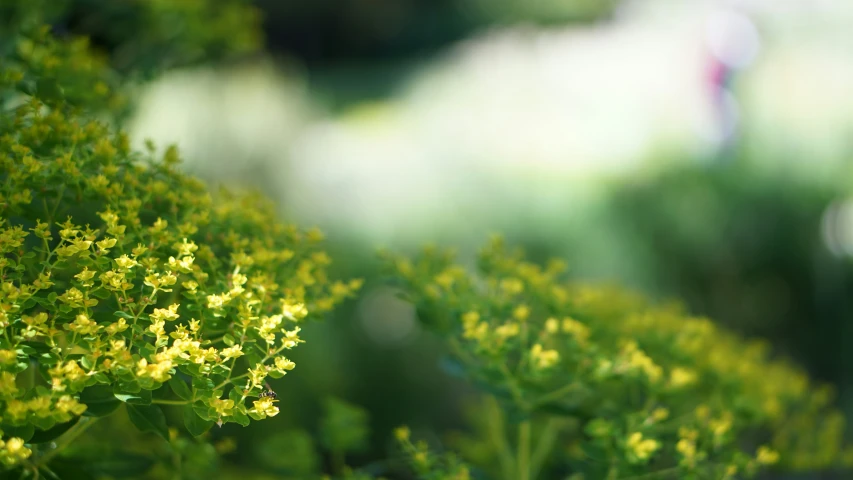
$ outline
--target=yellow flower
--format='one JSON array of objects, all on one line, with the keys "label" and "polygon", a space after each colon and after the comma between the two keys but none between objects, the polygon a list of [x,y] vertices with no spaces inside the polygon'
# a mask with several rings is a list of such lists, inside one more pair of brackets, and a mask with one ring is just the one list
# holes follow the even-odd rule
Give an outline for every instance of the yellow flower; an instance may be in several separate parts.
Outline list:
[{"label": "yellow flower", "polygon": [[199,247],[192,241],[187,241],[187,239],[183,237],[182,243],[173,245],[173,248],[178,252],[179,256],[188,256],[193,254]]},{"label": "yellow flower", "polygon": [[301,330],[298,326],[292,330],[288,331],[284,331],[285,335],[282,344],[285,348],[290,349],[296,346],[297,344],[302,342],[298,335]]},{"label": "yellow flower", "polygon": [[670,380],[669,385],[673,388],[682,388],[690,385],[695,382],[697,377],[696,373],[688,369],[680,367],[675,367],[670,373]]},{"label": "yellow flower", "polygon": [[71,413],[77,416],[82,415],[87,408],[87,406],[78,402],[78,401],[69,395],[64,395],[59,398],[57,402],[56,407],[59,411],[64,412]]},{"label": "yellow flower", "polygon": [[31,456],[32,452],[29,448],[26,447],[23,439],[16,437],[9,438],[4,444],[1,440],[0,443],[0,449],[3,449],[6,458],[3,459],[4,463],[11,464],[15,464],[27,459]]},{"label": "yellow flower", "polygon": [[410,436],[410,430],[408,426],[399,426],[394,431],[394,435],[397,440],[402,442],[409,440]]},{"label": "yellow flower", "polygon": [[545,323],[545,331],[549,334],[554,334],[558,332],[560,327],[558,319],[553,318],[548,318]]},{"label": "yellow flower", "polygon": [[579,345],[585,346],[590,336],[590,332],[588,327],[580,322],[569,317],[565,317],[562,322],[562,330],[566,333],[571,334]]},{"label": "yellow flower", "polygon": [[86,282],[93,278],[96,272],[89,270],[86,266],[82,271],[74,276],[79,282],[86,284]]},{"label": "yellow flower", "polygon": [[545,350],[541,344],[536,344],[530,349],[531,360],[536,368],[541,369],[547,369],[557,364],[559,360],[559,353],[555,350]]},{"label": "yellow flower", "polygon": [[66,325],[66,328],[82,335],[86,335],[93,334],[100,330],[102,327],[92,320],[85,314],[78,314],[76,317],[74,322]]},{"label": "yellow flower", "polygon": [[526,320],[529,316],[530,312],[530,308],[526,305],[523,304],[516,307],[513,312],[513,317],[518,320],[522,321]]},{"label": "yellow flower", "polygon": [[118,321],[108,325],[105,329],[109,334],[114,335],[121,332],[125,331],[129,326],[124,318],[119,318]]},{"label": "yellow flower", "polygon": [[233,410],[235,403],[233,400],[227,399],[216,398],[211,401],[210,406],[214,408],[218,415],[223,416],[229,416],[233,415]]},{"label": "yellow flower", "polygon": [[253,408],[248,411],[254,414],[261,418],[272,417],[279,413],[279,408],[272,404],[274,401],[272,397],[265,397],[253,402]]},{"label": "yellow flower", "polygon": [[137,364],[137,376],[150,378],[161,383],[168,381],[171,376],[170,371],[172,367],[172,362],[169,360],[164,360],[156,363],[150,364],[143,357]]},{"label": "yellow flower", "polygon": [[284,299],[282,302],[282,315],[294,321],[297,321],[303,319],[308,315],[308,311],[304,304],[300,303],[290,303]]},{"label": "yellow flower", "polygon": [[693,440],[686,438],[681,438],[676,445],[676,450],[683,458],[685,463],[690,466],[693,466],[696,456],[696,446]]},{"label": "yellow flower", "polygon": [[657,408],[652,412],[651,417],[653,420],[659,422],[667,419],[669,415],[669,410],[665,408]]},{"label": "yellow flower", "polygon": [[0,349],[0,364],[10,364],[15,362],[17,358],[17,354],[15,351],[6,349]]},{"label": "yellow flower", "polygon": [[779,453],[766,446],[760,446],[757,452],[756,459],[759,464],[766,465],[771,465],[777,463],[779,459]]},{"label": "yellow flower", "polygon": [[732,414],[729,412],[724,412],[721,418],[717,419],[712,419],[709,423],[709,427],[710,429],[716,437],[721,437],[727,433],[731,429],[732,425]]},{"label": "yellow flower", "polygon": [[180,315],[177,312],[180,305],[178,304],[171,304],[167,309],[159,308],[155,308],[153,313],[150,316],[152,320],[156,322],[163,321],[173,321],[178,319]]},{"label": "yellow flower", "polygon": [[294,362],[285,357],[281,356],[275,358],[275,362],[276,368],[283,372],[286,371],[293,370],[296,366]]},{"label": "yellow flower", "polygon": [[192,267],[194,262],[194,256],[185,256],[178,259],[172,256],[170,256],[168,261],[168,265],[170,269],[184,273],[188,273],[192,271]]},{"label": "yellow flower", "polygon": [[208,295],[207,298],[208,304],[208,308],[215,309],[222,309],[231,299],[227,293],[222,295]]},{"label": "yellow flower", "polygon": [[642,433],[638,432],[633,432],[628,438],[626,442],[626,446],[632,458],[633,463],[641,463],[650,458],[655,451],[659,449],[660,444],[657,440],[651,439],[644,439]]},{"label": "yellow flower", "polygon": [[11,396],[15,395],[18,391],[16,384],[16,377],[13,373],[7,372],[2,372],[0,375],[0,395],[7,396]]},{"label": "yellow flower", "polygon": [[495,329],[495,334],[499,337],[504,339],[512,337],[518,335],[520,331],[520,327],[517,323],[511,322],[500,326]]},{"label": "yellow flower", "polygon": [[155,334],[155,335],[159,337],[165,335],[165,329],[164,331],[165,322],[162,320],[155,320],[148,328],[148,330]]},{"label": "yellow flower", "polygon": [[116,245],[118,239],[112,238],[106,238],[96,243],[96,244],[101,251],[107,252]]},{"label": "yellow flower", "polygon": [[122,270],[129,270],[136,266],[140,265],[137,261],[131,258],[126,255],[123,255],[115,260],[117,266]]},{"label": "yellow flower", "polygon": [[18,420],[26,418],[29,410],[27,404],[21,401],[16,399],[12,399],[7,402],[6,409],[6,413],[14,420]]},{"label": "yellow flower", "polygon": [[238,344],[230,347],[226,348],[221,351],[222,356],[226,359],[235,358],[245,355],[242,351],[242,346]]}]

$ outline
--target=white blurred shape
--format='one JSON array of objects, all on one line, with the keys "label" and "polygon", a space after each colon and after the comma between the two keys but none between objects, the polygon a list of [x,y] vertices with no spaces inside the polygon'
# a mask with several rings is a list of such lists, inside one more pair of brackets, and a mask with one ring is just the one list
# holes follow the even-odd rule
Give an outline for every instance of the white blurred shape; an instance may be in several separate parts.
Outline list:
[{"label": "white blurred shape", "polygon": [[399,347],[409,343],[420,331],[416,319],[415,310],[411,304],[402,300],[397,297],[398,291],[390,288],[379,288],[368,293],[360,303],[358,309],[358,316],[361,326],[370,340],[379,345],[390,348]]},{"label": "white blurred shape", "polygon": [[760,48],[760,38],[757,28],[749,17],[733,9],[721,9],[711,15],[707,24],[707,39],[709,47],[713,55],[730,68],[737,69],[743,69],[752,63],[758,55]]}]

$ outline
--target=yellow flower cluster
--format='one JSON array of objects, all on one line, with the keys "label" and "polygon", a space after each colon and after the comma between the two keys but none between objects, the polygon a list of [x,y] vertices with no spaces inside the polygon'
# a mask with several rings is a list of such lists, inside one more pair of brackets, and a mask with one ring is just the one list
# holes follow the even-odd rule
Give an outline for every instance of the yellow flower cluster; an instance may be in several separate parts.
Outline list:
[{"label": "yellow flower cluster", "polygon": [[[33,424],[43,429],[78,418],[87,408],[84,399],[93,386],[106,385],[121,399],[156,403],[149,393],[172,381],[185,385],[172,387],[192,409],[204,422],[239,422],[274,416],[278,411],[273,398],[261,396],[268,377],[279,378],[296,367],[284,354],[302,343],[299,324],[332,308],[360,288],[361,281],[333,281],[326,272],[332,259],[317,247],[323,236],[315,229],[303,230],[276,221],[271,204],[257,196],[224,192],[214,197],[201,182],[178,171],[177,151],[168,148],[163,154],[131,152],[126,136],[112,133],[106,126],[77,116],[68,108],[51,108],[32,96],[0,121],[0,194],[0,323],[6,331],[0,343],[0,419],[2,423],[17,426]],[[27,439],[10,438],[0,450],[4,462],[13,463],[25,457]],[[41,366],[48,388],[35,382],[32,370]],[[12,74],[9,65],[0,68],[0,89]]]},{"label": "yellow flower cluster", "polygon": [[[843,444],[843,417],[831,408],[825,388],[812,386],[803,371],[784,361],[773,359],[763,342],[749,342],[703,318],[691,318],[675,305],[654,306],[638,295],[616,288],[561,282],[562,262],[550,262],[544,268],[525,261],[520,251],[508,249],[496,238],[479,254],[477,273],[469,273],[454,263],[453,254],[432,248],[413,259],[388,256],[388,262],[423,315],[424,323],[449,340],[458,361],[468,375],[496,392],[504,410],[545,417],[556,410],[584,425],[588,436],[577,440],[610,456],[603,471],[579,458],[571,467],[591,478],[616,478],[649,473],[644,465],[654,457],[654,464],[713,478],[747,477],[770,465],[796,470],[852,464],[853,450]],[[772,442],[751,455],[741,448],[759,428],[772,434]],[[488,463],[480,466],[488,470],[495,467]]]}]

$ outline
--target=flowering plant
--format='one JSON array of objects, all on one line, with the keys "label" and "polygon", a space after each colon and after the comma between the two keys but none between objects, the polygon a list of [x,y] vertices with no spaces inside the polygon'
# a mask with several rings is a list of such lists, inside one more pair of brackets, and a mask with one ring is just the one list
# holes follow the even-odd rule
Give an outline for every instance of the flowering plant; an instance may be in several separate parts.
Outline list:
[{"label": "flowering plant", "polygon": [[330,310],[360,287],[360,281],[331,281],[326,270],[332,259],[318,247],[323,234],[278,222],[270,203],[255,195],[224,192],[211,193],[203,183],[178,171],[177,149],[133,151],[126,135],[90,118],[93,98],[112,98],[103,78],[110,69],[94,60],[85,43],[55,40],[47,27],[24,27],[9,41],[13,51],[0,66],[0,149],[0,328],[4,329],[0,342],[0,461],[6,468],[20,468],[26,473],[50,472],[51,460],[97,420],[124,406],[131,422],[140,429],[170,439],[169,424],[161,406],[183,407],[182,429],[198,437],[215,423],[248,423],[278,414],[275,396],[265,386],[267,378],[281,378],[296,366],[287,353],[302,343],[299,324]]},{"label": "flowering plant", "polygon": [[[424,324],[446,341],[455,369],[485,392],[485,405],[477,410],[475,433],[457,436],[453,443],[468,462],[493,478],[519,479],[546,478],[747,478],[769,467],[798,470],[852,465],[853,449],[843,445],[844,417],[830,406],[832,393],[827,386],[813,385],[801,369],[771,356],[764,342],[748,342],[702,318],[691,317],[676,305],[657,306],[619,289],[567,283],[560,278],[565,267],[560,260],[537,266],[496,238],[479,253],[476,274],[454,262],[453,253],[430,248],[413,259],[386,254],[387,262],[406,294],[417,307]],[[411,444],[406,428],[397,433],[421,478],[469,478],[469,467],[445,456],[431,454],[426,443]],[[436,468],[445,476],[431,477]]]}]

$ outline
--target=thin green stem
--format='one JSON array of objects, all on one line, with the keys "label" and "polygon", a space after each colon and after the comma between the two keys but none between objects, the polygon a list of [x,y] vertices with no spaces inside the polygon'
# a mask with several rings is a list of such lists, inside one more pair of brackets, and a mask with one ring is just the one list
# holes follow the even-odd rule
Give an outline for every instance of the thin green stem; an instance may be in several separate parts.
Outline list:
[{"label": "thin green stem", "polygon": [[41,456],[34,465],[37,469],[46,464],[56,455],[60,452],[95,423],[98,419],[98,417],[81,417],[77,424],[73,426],[63,435],[59,439],[55,448]]},{"label": "thin green stem", "polygon": [[531,464],[531,478],[537,478],[541,470],[546,459],[553,448],[558,436],[559,430],[559,421],[555,418],[550,418],[547,423],[539,439],[533,452]]},{"label": "thin green stem", "polygon": [[489,397],[487,407],[490,419],[488,426],[490,430],[489,436],[493,441],[505,480],[513,480],[515,476],[515,472],[514,457],[507,439],[503,414],[495,398]]},{"label": "thin green stem", "polygon": [[573,382],[562,387],[558,389],[548,393],[542,396],[536,400],[535,405],[540,405],[545,404],[551,401],[558,400],[575,390],[581,387],[581,383]]},{"label": "thin green stem", "polygon": [[191,401],[181,400],[170,400],[156,399],[152,399],[151,403],[153,404],[172,405],[184,405],[192,403]]},{"label": "thin green stem", "polygon": [[531,446],[531,424],[530,420],[525,420],[519,425],[518,434],[517,459],[518,475],[518,480],[531,480],[530,474],[531,472],[530,466]]}]

